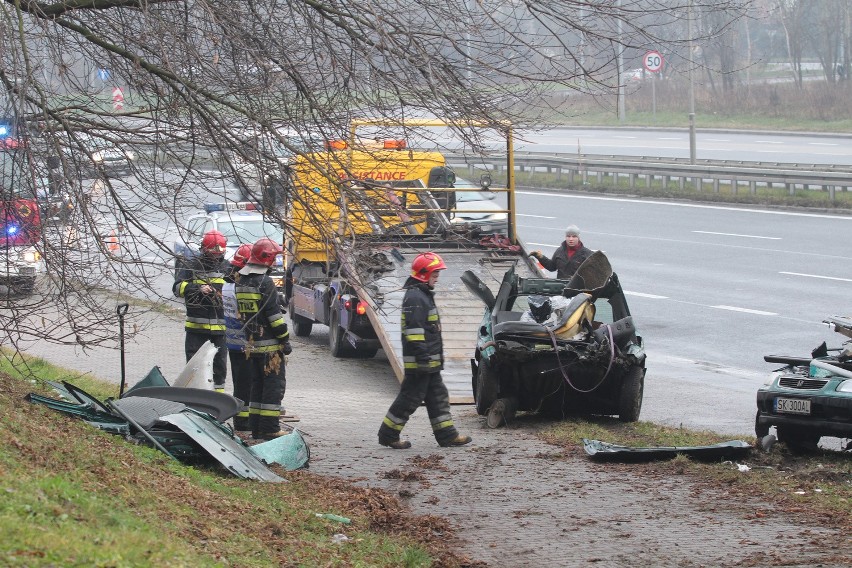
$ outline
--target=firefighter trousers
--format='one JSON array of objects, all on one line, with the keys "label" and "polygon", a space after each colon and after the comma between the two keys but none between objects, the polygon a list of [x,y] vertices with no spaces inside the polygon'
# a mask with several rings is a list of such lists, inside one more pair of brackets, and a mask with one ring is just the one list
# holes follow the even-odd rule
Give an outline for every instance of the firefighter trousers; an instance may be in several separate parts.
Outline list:
[{"label": "firefighter trousers", "polygon": [[262,435],[279,432],[280,428],[281,404],[286,388],[285,365],[284,356],[280,350],[272,353],[253,354],[247,358],[241,371],[249,380],[250,385],[249,408],[249,428],[253,433]]},{"label": "firefighter trousers", "polygon": [[210,341],[217,349],[213,363],[213,372],[214,388],[218,390],[224,389],[227,375],[227,362],[228,356],[224,335],[214,335],[206,333],[199,333],[187,330],[186,332],[185,345],[186,360],[189,361],[203,345],[206,341]]},{"label": "firefighter trousers", "polygon": [[388,411],[380,427],[378,435],[380,443],[388,443],[400,440],[400,434],[410,417],[422,403],[425,403],[434,435],[439,444],[451,441],[458,436],[458,432],[453,423],[450,407],[448,390],[444,384],[440,372],[431,373],[406,373],[398,395]]},{"label": "firefighter trousers", "polygon": [[241,431],[250,431],[249,420],[250,410],[249,406],[251,393],[251,381],[250,370],[247,372],[246,368],[248,364],[248,360],[244,352],[235,350],[228,350],[233,386],[233,396],[242,402],[239,412],[234,416],[233,420],[234,430]]}]

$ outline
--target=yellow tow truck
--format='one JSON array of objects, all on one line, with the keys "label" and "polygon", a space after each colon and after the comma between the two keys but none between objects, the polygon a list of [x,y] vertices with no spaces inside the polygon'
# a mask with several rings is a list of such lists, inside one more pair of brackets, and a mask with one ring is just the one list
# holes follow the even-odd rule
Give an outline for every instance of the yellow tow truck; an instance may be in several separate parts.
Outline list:
[{"label": "yellow tow truck", "polygon": [[488,189],[507,194],[508,233],[489,235],[452,225],[449,219],[456,207],[453,186],[455,175],[439,151],[409,148],[404,140],[359,140],[355,133],[361,127],[447,127],[441,120],[408,121],[403,124],[365,120],[352,123],[350,140],[329,142],[325,151],[301,155],[290,165],[288,200],[285,206],[285,261],[286,271],[285,294],[295,336],[309,336],[315,323],[329,326],[329,348],[335,357],[370,358],[383,348],[399,381],[403,377],[400,331],[400,308],[411,263],[416,255],[429,250],[440,254],[448,266],[436,298],[441,314],[445,352],[444,378],[454,403],[472,402],[471,359],[483,313],[481,304],[459,279],[464,271],[472,269],[483,282],[497,289],[507,269],[513,266],[520,276],[540,276],[536,263],[529,259],[515,232],[511,131],[508,125],[502,133],[507,141],[507,187]]}]

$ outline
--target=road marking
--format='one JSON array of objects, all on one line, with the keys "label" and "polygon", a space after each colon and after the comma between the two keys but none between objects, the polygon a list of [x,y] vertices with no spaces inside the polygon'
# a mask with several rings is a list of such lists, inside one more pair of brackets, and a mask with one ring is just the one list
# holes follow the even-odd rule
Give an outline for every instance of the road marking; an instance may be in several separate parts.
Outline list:
[{"label": "road marking", "polygon": [[783,144],[786,142],[780,141],[772,141],[758,140],[754,142],[756,143],[769,144]]},{"label": "road marking", "polygon": [[757,315],[773,316],[777,316],[777,313],[750,309],[732,306],[722,305],[717,305],[713,306],[709,306],[713,308],[739,312],[752,314]]},{"label": "road marking", "polygon": [[613,136],[613,138],[620,139],[634,139],[638,138],[637,136],[633,136],[615,135],[617,136]]},{"label": "road marking", "polygon": [[624,290],[623,292],[625,295],[634,296],[652,299],[668,299],[668,297],[659,295],[644,293],[639,292],[635,292]]},{"label": "road marking", "polygon": [[704,231],[694,230],[693,233],[707,234],[714,235],[731,236],[747,238],[763,239],[772,240],[782,240],[782,238],[776,237],[772,237],[753,235],[739,234],[718,232]]},{"label": "road marking", "polygon": [[810,142],[807,144],[811,145],[826,146],[839,146],[839,144],[835,143],[815,142]]},{"label": "road marking", "polygon": [[818,275],[800,273],[780,271],[779,274],[791,275],[798,276],[821,279],[841,281],[848,282],[852,282],[852,279],[843,278]]},{"label": "road marking", "polygon": [[720,139],[706,138],[708,139],[703,139],[703,141],[722,142],[731,142],[731,139]]},{"label": "road marking", "polygon": [[517,218],[518,217],[526,217],[544,219],[556,219],[556,217],[550,216],[536,215],[526,214],[522,214],[516,213]]},{"label": "road marking", "polygon": [[525,244],[529,245],[550,248],[557,248],[557,245],[541,243],[529,242]]},{"label": "road marking", "polygon": [[681,140],[684,138],[676,137],[659,137],[656,139],[661,140]]},{"label": "road marking", "polygon": [[518,194],[543,196],[567,199],[578,199],[612,201],[630,203],[638,207],[650,205],[723,210],[734,213],[739,212],[757,213],[771,215],[794,216],[852,221],[852,216],[795,212],[746,208],[734,208],[722,206],[691,203],[670,202],[653,200],[636,199],[582,195],[571,195],[552,192],[528,191],[517,191]]}]

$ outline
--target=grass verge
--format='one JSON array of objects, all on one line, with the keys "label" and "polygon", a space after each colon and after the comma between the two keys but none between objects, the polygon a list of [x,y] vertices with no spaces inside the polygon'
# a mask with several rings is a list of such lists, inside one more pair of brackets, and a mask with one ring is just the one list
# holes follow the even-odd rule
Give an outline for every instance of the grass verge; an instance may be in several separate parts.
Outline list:
[{"label": "grass verge", "polygon": [[[693,482],[714,487],[735,496],[756,497],[770,504],[776,510],[783,510],[804,516],[809,524],[836,527],[852,531],[852,452],[828,451],[805,455],[793,453],[779,442],[766,452],[755,449],[741,465],[749,466],[747,471],[740,471],[736,464],[730,462],[708,463],[693,461],[682,455],[673,460],[631,465],[609,464],[603,467],[620,467],[628,469],[634,474],[639,473],[650,475],[686,475]],[[709,431],[695,431],[653,424],[648,422],[622,423],[612,419],[598,418],[568,420],[547,426],[538,433],[545,440],[564,449],[565,456],[586,459],[582,444],[582,438],[635,447],[672,446],[698,446],[719,443],[730,439]],[[758,518],[766,512],[754,511]],[[756,445],[756,439],[744,440]]]},{"label": "grass verge", "polygon": [[[7,359],[0,361],[0,534],[0,566],[246,566],[457,566],[474,564],[453,552],[453,534],[446,521],[437,517],[411,517],[394,497],[375,489],[358,488],[345,481],[317,476],[305,471],[287,472],[275,465],[272,469],[290,483],[276,484],[237,479],[220,468],[195,468],[178,464],[154,449],[138,446],[46,408],[23,400],[28,392],[45,392],[39,381],[67,379],[70,373],[33,358],[27,362],[39,380],[26,379]],[[88,379],[74,383],[96,396],[115,396],[115,386]],[[352,519],[350,526],[316,517],[315,513],[332,513]]]}]

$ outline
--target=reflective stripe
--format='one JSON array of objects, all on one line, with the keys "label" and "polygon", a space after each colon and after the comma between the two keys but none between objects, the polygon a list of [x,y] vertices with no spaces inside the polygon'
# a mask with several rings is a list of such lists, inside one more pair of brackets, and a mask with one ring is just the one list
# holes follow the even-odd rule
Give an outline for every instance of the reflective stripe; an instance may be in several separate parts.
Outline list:
[{"label": "reflective stripe", "polygon": [[244,291],[241,292],[240,290],[256,290],[253,288],[237,288],[236,295],[237,299],[251,299],[258,300],[262,299],[262,295],[259,293]]},{"label": "reflective stripe", "polygon": [[402,431],[405,425],[404,423],[402,424],[397,424],[387,417],[386,416],[383,420],[383,424],[388,427],[394,430],[398,431]]},{"label": "reflective stripe", "polygon": [[264,410],[262,409],[258,411],[258,413],[261,417],[267,417],[280,416],[280,409],[276,410]]},{"label": "reflective stripe", "polygon": [[454,424],[452,420],[442,422],[438,423],[433,423],[432,426],[433,431],[437,431],[445,428],[452,427]]},{"label": "reflective stripe", "polygon": [[421,335],[407,334],[406,335],[405,339],[412,342],[425,342],[425,335]]},{"label": "reflective stripe", "polygon": [[224,324],[224,318],[202,318],[187,316],[186,321],[188,322],[200,324]]},{"label": "reflective stripe", "polygon": [[405,328],[407,329],[403,329],[403,334],[408,335],[416,334],[417,335],[421,335],[421,336],[425,334],[425,329],[423,328]]},{"label": "reflective stripe", "polygon": [[201,324],[190,322],[185,322],[185,329],[192,329],[190,330],[200,329],[214,331],[225,331],[226,327],[223,323],[222,325],[214,324]]},{"label": "reflective stripe", "polygon": [[281,345],[278,339],[272,339],[254,340],[250,338],[246,341],[245,350],[248,354],[255,353],[268,353],[275,352],[281,349]]},{"label": "reflective stripe", "polygon": [[180,297],[184,297],[186,288],[189,283],[185,281],[183,281],[182,283],[181,281],[178,291],[178,296]]},{"label": "reflective stripe", "polygon": [[193,279],[190,283],[201,285],[205,285],[224,284],[225,282],[224,278],[220,277],[212,277],[208,278],[203,278]]},{"label": "reflective stripe", "polygon": [[427,318],[428,321],[438,321],[439,319],[439,317],[437,313],[435,314],[429,314]]}]

